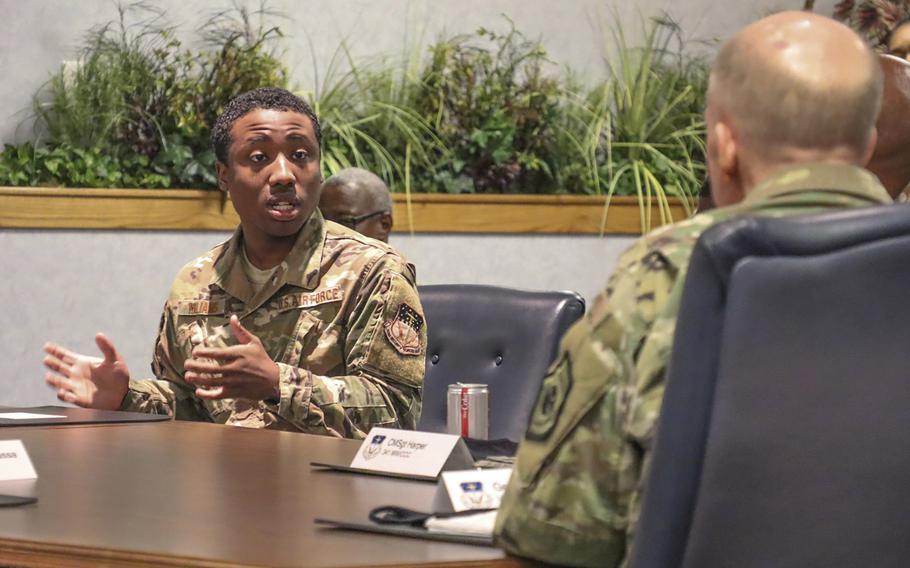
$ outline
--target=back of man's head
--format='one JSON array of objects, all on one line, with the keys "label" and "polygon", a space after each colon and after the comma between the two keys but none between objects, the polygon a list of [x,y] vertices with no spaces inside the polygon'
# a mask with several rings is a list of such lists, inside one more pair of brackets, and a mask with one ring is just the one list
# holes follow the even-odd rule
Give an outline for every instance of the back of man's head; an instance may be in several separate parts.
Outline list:
[{"label": "back of man's head", "polygon": [[872,157],[867,168],[878,176],[884,186],[893,197],[897,197],[910,183],[910,62],[890,55],[880,55],[880,63],[884,78],[884,87],[881,108],[876,125],[878,136],[878,141]]},{"label": "back of man's head", "polygon": [[721,48],[712,68],[706,115],[708,126],[708,161],[715,199],[720,206],[735,203],[764,178],[783,166],[817,161],[865,164],[875,143],[874,125],[881,99],[882,81],[877,59],[863,40],[847,27],[831,19],[807,12],[781,12],[755,22],[737,33]]},{"label": "back of man's head", "polygon": [[350,227],[367,236],[386,242],[393,225],[391,196],[388,188],[381,178],[369,171],[359,168],[346,168],[336,173],[324,182],[319,206],[326,218]]}]

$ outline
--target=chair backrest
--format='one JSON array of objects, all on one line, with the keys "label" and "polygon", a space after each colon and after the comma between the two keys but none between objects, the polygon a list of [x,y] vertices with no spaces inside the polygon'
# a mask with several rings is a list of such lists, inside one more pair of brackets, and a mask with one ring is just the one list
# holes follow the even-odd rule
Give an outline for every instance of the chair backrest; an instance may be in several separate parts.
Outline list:
[{"label": "chair backrest", "polygon": [[428,342],[422,413],[418,428],[425,431],[446,432],[446,391],[449,384],[464,382],[488,384],[490,393],[489,435],[491,439],[506,438],[517,441],[523,437],[531,411],[547,368],[556,355],[560,338],[569,326],[584,314],[584,300],[575,292],[539,292],[478,285],[432,285],[420,287],[419,292],[428,328]]},{"label": "chair backrest", "polygon": [[695,248],[685,284],[660,420],[632,553],[632,568],[719,567],[899,567],[910,563],[910,267],[910,206],[892,205],[793,219],[738,219],[707,230]]}]

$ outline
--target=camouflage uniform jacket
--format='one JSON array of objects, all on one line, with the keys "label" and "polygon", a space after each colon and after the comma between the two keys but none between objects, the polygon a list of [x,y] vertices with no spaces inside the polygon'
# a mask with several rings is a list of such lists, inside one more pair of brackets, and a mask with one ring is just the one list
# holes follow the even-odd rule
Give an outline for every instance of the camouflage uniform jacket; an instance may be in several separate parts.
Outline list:
[{"label": "camouflage uniform jacket", "polygon": [[710,211],[685,221],[655,231],[637,241],[621,258],[606,290],[597,298],[588,314],[568,331],[561,342],[560,354],[545,378],[497,518],[497,542],[513,554],[574,566],[617,566],[623,563],[636,525],[644,476],[664,390],[664,374],[671,350],[678,306],[691,253],[699,235],[713,223],[742,214],[781,216],[888,203],[891,199],[871,173],[849,166],[815,164],[784,170],[757,187],[739,205]]},{"label": "camouflage uniform jacket", "polygon": [[[300,232],[294,247],[264,288],[255,295],[242,267],[242,231],[239,227],[233,237],[187,265],[179,272],[163,311],[151,368],[158,380],[131,381],[121,409],[172,415],[177,419],[209,421],[249,427],[278,429],[362,439],[372,426],[415,428],[420,413],[426,332],[416,286],[414,269],[393,248],[323,219],[318,210]],[[271,401],[236,399],[205,401],[194,396],[195,387],[183,381],[184,364],[197,344],[220,345],[233,338],[227,325],[231,313],[239,316],[242,324],[260,339],[280,371],[280,399]]]}]

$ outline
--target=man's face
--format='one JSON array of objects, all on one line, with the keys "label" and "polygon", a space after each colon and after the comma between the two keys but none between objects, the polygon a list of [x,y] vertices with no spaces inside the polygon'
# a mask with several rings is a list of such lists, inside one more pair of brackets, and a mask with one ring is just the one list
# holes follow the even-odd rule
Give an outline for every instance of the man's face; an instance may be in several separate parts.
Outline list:
[{"label": "man's face", "polygon": [[905,23],[893,32],[889,39],[888,52],[896,56],[910,61],[910,23]]},{"label": "man's face", "polygon": [[349,227],[364,235],[388,243],[388,237],[391,226],[391,217],[388,213],[375,208],[367,192],[350,187],[332,184],[324,187],[320,201],[319,207],[325,218]]},{"label": "man's face", "polygon": [[319,162],[320,156],[312,121],[306,115],[290,111],[256,109],[239,118],[232,127],[227,164],[217,163],[220,189],[228,191],[241,221],[245,236],[249,242],[255,243],[295,236],[306,222],[318,204],[321,180]]}]

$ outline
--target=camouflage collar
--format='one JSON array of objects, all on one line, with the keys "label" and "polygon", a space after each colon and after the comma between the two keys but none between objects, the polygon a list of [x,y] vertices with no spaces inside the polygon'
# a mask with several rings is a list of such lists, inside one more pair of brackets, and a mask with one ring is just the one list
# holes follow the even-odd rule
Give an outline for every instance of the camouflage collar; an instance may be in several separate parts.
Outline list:
[{"label": "camouflage collar", "polygon": [[286,283],[314,291],[318,284],[326,233],[325,221],[317,208],[299,233],[292,250],[276,271],[273,281],[268,285],[255,297],[241,264],[242,245],[243,239],[242,226],[238,226],[231,238],[226,244],[222,254],[215,262],[212,284],[219,287],[232,296],[242,300],[250,309],[254,309]]},{"label": "camouflage collar", "polygon": [[281,266],[283,274],[282,282],[302,287],[307,290],[314,290],[319,282],[319,275],[326,236],[325,222],[321,213],[317,207],[300,233],[294,247]]},{"label": "camouflage collar", "polygon": [[821,191],[845,194],[874,203],[885,204],[894,202],[875,176],[865,169],[845,164],[819,163],[811,163],[784,168],[755,187],[742,202],[747,205],[780,197],[790,194],[808,191]]}]

